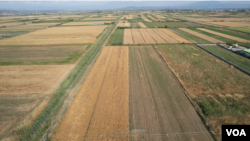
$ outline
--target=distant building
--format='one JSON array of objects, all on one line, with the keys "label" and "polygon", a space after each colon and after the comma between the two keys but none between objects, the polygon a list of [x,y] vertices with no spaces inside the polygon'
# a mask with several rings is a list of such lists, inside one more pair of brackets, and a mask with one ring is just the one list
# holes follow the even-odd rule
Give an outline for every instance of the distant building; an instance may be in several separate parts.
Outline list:
[{"label": "distant building", "polygon": [[250,56],[250,49],[243,49],[241,52],[243,55],[249,58]]},{"label": "distant building", "polygon": [[93,23],[90,25],[104,25],[104,23]]}]

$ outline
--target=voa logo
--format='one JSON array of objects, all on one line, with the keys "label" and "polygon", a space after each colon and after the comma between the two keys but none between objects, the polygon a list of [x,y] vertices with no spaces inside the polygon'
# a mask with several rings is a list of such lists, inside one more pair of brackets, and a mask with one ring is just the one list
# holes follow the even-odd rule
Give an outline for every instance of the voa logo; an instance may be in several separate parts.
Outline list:
[{"label": "voa logo", "polygon": [[222,125],[222,141],[229,141],[233,140],[244,141],[250,141],[250,125]]},{"label": "voa logo", "polygon": [[246,134],[244,130],[245,129],[241,129],[241,131],[237,129],[226,129],[227,135],[229,136],[233,135],[234,136],[246,136]]}]

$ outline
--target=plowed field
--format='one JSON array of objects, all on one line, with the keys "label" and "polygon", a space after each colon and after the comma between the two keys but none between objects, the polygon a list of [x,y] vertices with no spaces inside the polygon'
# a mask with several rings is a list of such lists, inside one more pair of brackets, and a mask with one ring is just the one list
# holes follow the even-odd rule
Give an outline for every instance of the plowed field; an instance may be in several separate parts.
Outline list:
[{"label": "plowed field", "polygon": [[203,28],[197,28],[200,30],[211,33],[217,35],[230,39],[239,41],[240,42],[249,42],[250,40],[247,40],[240,38],[232,36],[217,32],[213,31]]},{"label": "plowed field", "polygon": [[137,129],[144,130],[144,137],[138,138],[136,139],[143,139],[147,141],[179,141],[177,140],[184,141],[188,140],[199,141],[209,141],[213,139],[203,124],[201,120],[192,106],[186,97],[184,93],[171,74],[161,60],[152,47],[138,47],[129,47],[129,62],[130,66],[129,71],[129,89],[130,95],[129,99],[130,119],[130,131]]},{"label": "plowed field", "polygon": [[179,28],[182,30],[186,32],[194,35],[208,41],[212,43],[219,43],[217,42],[223,43],[223,41],[218,40],[214,38],[210,37],[200,33],[190,30],[186,28]]},{"label": "plowed field", "polygon": [[85,139],[86,140],[101,140],[99,141],[108,140],[128,140],[127,134],[122,134],[128,132],[128,63],[128,47],[105,47],[79,90],[71,104],[64,118],[61,123],[59,123],[58,127],[54,136],[53,135],[53,140],[77,140],[81,141]]}]

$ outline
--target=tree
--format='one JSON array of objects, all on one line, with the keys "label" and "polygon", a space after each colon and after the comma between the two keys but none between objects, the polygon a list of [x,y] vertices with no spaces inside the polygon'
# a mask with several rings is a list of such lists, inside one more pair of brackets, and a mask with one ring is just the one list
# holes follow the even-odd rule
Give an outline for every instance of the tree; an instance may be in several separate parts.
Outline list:
[{"label": "tree", "polygon": [[165,24],[164,28],[168,28],[167,24],[166,26]]}]

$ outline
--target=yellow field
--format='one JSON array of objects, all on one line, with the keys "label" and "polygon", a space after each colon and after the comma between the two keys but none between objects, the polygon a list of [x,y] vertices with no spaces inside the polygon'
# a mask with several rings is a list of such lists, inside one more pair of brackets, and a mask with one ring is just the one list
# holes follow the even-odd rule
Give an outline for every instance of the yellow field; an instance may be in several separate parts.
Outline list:
[{"label": "yellow field", "polygon": [[92,43],[96,40],[96,36],[100,34],[107,26],[108,25],[104,25],[102,26],[83,26],[63,27],[55,27],[49,28],[42,30],[40,30],[26,34],[14,37],[1,40],[0,45],[40,45],[61,44],[73,44],[88,43]]},{"label": "yellow field", "polygon": [[82,20],[94,20],[92,21],[99,20],[115,20],[117,18],[115,17],[108,17],[106,18],[85,18]]},{"label": "yellow field", "polygon": [[90,22],[71,22],[63,24],[64,25],[91,25],[93,23],[110,23],[113,21],[94,21]]}]

